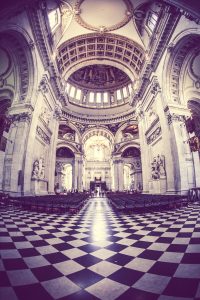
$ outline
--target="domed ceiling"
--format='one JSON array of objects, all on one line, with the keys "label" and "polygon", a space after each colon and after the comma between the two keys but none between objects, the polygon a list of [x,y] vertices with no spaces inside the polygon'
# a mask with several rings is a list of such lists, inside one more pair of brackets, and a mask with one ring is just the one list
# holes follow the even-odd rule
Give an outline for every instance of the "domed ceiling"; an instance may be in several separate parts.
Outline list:
[{"label": "domed ceiling", "polygon": [[96,65],[92,65],[84,67],[76,71],[69,77],[68,81],[69,83],[82,89],[90,90],[95,91],[108,91],[128,85],[131,81],[127,74],[115,67],[106,65],[98,65],[94,64]]}]

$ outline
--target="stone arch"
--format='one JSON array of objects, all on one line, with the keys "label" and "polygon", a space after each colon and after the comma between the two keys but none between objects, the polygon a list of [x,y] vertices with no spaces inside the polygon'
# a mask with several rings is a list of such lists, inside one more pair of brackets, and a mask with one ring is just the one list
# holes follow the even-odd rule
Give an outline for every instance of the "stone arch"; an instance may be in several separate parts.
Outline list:
[{"label": "stone arch", "polygon": [[168,47],[168,51],[167,55],[165,59],[163,77],[163,82],[165,82],[163,88],[166,92],[166,97],[165,101],[172,102],[170,103],[180,104],[184,105],[186,100],[185,99],[183,85],[186,68],[188,68],[188,64],[194,56],[196,52],[200,50],[199,48],[200,40],[200,35],[194,30],[188,30],[178,35],[174,39]]},{"label": "stone arch", "polygon": [[[3,27],[0,28],[0,33],[1,47],[6,50],[9,56],[10,62],[9,62],[12,67],[16,78],[18,79],[15,83],[13,87],[4,85],[2,89],[3,89],[12,95],[12,101],[18,103],[30,102],[32,93],[35,88],[36,82],[37,77],[35,73],[35,66],[37,65],[33,42],[26,31],[18,26],[10,25],[5,28]],[[5,74],[3,79],[8,75],[10,74]]]},{"label": "stone arch", "polygon": [[92,33],[85,35],[81,35],[75,38],[73,38],[65,42],[59,47],[57,55],[57,60],[58,68],[64,78],[66,74],[70,75],[79,68],[80,68],[80,64],[85,65],[89,62],[91,64],[103,63],[112,65],[117,67],[124,71],[132,80],[138,77],[144,62],[145,54],[143,48],[138,44],[132,40],[115,34],[104,34],[103,36],[99,36],[99,34]]},{"label": "stone arch", "polygon": [[110,142],[112,147],[114,142],[114,137],[112,133],[107,129],[102,127],[97,127],[99,128],[92,128],[86,131],[83,136],[82,139],[82,140],[83,145],[87,140],[88,139],[93,136],[97,135],[98,136],[102,136],[106,137]]},{"label": "stone arch", "polygon": [[76,148],[75,149],[74,145],[68,143],[62,142],[61,142],[57,144],[57,149],[56,147],[57,150],[61,148],[68,148],[73,154],[74,152],[74,155],[75,157],[78,152]]},{"label": "stone arch", "polygon": [[117,149],[117,153],[121,154],[126,150],[129,148],[135,148],[139,150],[140,150],[140,144],[137,142],[130,141],[130,142],[125,143],[127,144],[120,145],[122,146]]}]

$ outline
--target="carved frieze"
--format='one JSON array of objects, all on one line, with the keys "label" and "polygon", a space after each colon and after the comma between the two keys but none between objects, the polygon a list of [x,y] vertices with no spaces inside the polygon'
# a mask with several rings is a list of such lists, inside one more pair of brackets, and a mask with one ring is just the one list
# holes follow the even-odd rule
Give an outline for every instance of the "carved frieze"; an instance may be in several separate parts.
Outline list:
[{"label": "carved frieze", "polygon": [[50,144],[50,138],[44,131],[40,126],[37,126],[36,130],[36,134],[41,138],[41,140],[47,144]]},{"label": "carved frieze", "polygon": [[158,123],[154,130],[149,131],[145,134],[146,136],[147,145],[148,144],[150,144],[154,142],[162,133],[162,132],[161,128],[160,123]]},{"label": "carved frieze", "polygon": [[44,121],[47,126],[48,126],[51,118],[51,114],[47,107],[42,107],[41,109],[40,118]]},{"label": "carved frieze", "polygon": [[62,117],[62,110],[60,105],[56,105],[54,109],[54,112],[53,116],[56,120],[60,120]]},{"label": "carved frieze", "polygon": [[48,86],[48,82],[46,76],[43,76],[41,80],[39,85],[38,90],[42,92],[42,94],[46,94],[47,93],[49,89]]}]

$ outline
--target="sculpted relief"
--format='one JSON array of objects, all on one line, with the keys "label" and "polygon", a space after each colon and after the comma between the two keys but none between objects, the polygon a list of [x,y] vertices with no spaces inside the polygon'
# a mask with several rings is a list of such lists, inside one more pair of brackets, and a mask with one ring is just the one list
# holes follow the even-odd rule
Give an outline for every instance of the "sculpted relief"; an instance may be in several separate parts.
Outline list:
[{"label": "sculpted relief", "polygon": [[157,156],[153,158],[153,160],[151,164],[151,173],[152,179],[161,179],[159,178],[164,177],[166,176],[165,165],[165,159],[164,155],[157,155]]},{"label": "sculpted relief", "polygon": [[35,160],[33,164],[32,177],[32,179],[44,179],[45,177],[45,166],[44,159],[45,158],[41,157],[40,158]]}]

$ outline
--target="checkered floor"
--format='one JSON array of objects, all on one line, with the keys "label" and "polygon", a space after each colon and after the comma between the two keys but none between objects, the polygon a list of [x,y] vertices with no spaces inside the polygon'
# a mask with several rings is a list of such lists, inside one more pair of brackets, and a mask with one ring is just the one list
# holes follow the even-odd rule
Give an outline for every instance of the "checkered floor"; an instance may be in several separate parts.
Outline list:
[{"label": "checkered floor", "polygon": [[200,206],[192,206],[171,211],[165,211],[152,213],[129,215],[118,215],[108,204],[106,199],[97,198],[89,201],[79,214],[73,216],[63,215],[49,215],[45,213],[39,213],[8,209],[1,209],[0,226],[0,300],[22,300],[83,299],[87,300],[96,299],[111,300],[115,299],[128,300],[146,300],[157,299],[161,300],[200,299]]}]

